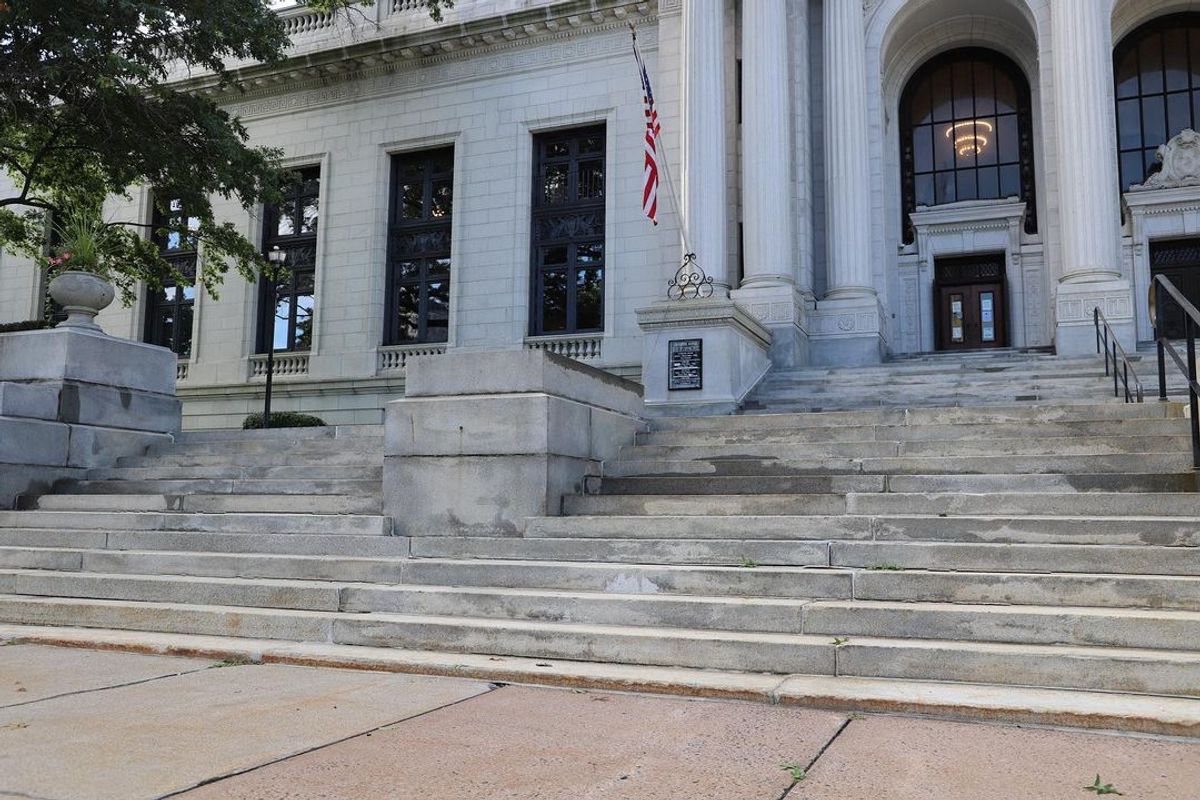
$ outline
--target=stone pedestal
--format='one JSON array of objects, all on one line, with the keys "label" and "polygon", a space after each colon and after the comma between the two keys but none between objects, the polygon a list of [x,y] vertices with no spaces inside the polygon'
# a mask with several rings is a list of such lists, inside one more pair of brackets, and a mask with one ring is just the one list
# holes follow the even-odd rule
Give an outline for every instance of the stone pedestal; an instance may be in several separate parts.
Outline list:
[{"label": "stone pedestal", "polygon": [[393,518],[397,535],[521,534],[529,517],[560,514],[563,495],[582,491],[585,476],[598,474],[601,461],[615,457],[620,447],[632,443],[642,424],[642,393],[637,385],[575,361],[543,351],[510,350],[459,352],[410,358],[406,367],[406,397],[388,404],[385,410],[384,511]]},{"label": "stone pedestal", "polygon": [[1056,313],[1055,344],[1056,352],[1061,355],[1083,355],[1097,353],[1093,310],[1099,307],[1125,350],[1132,353],[1137,340],[1133,304],[1133,295],[1128,281],[1119,279],[1107,281],[1062,283],[1058,286],[1055,305]]},{"label": "stone pedestal", "polygon": [[760,284],[749,285],[743,284],[742,288],[731,292],[732,299],[769,330],[771,337],[769,356],[774,367],[785,369],[807,365],[809,361],[809,316],[813,303],[791,284],[768,285]]},{"label": "stone pedestal", "polygon": [[180,429],[181,406],[175,395],[176,355],[165,348],[115,338],[82,327],[44,330],[0,334],[0,507],[11,507],[16,495],[45,491],[57,480],[81,476],[87,468],[109,465],[121,456],[139,454],[154,442],[171,442],[171,434]]},{"label": "stone pedestal", "polygon": [[815,365],[863,365],[880,363],[886,353],[886,343],[882,324],[883,312],[876,295],[820,300],[810,315],[809,344],[811,363]]},{"label": "stone pedestal", "polygon": [[[683,301],[668,301],[637,310],[637,320],[643,332],[643,363],[642,368],[646,413],[653,415],[691,415],[731,413],[739,407],[746,396],[770,369],[771,331],[738,304],[726,297]],[[672,388],[672,342],[698,342],[700,346],[700,388]],[[688,382],[688,375],[676,374],[676,385]],[[677,374],[684,371],[677,363]]]}]

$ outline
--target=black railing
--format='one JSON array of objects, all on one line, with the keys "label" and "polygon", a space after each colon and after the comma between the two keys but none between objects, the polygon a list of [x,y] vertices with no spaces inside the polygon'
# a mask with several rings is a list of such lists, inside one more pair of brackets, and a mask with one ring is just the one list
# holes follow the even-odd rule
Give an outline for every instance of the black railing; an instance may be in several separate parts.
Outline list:
[{"label": "black railing", "polygon": [[[1167,401],[1166,356],[1168,352],[1176,365],[1187,378],[1188,387],[1194,468],[1200,471],[1200,385],[1197,381],[1196,348],[1196,336],[1200,328],[1200,311],[1182,295],[1169,279],[1160,274],[1153,277],[1149,293],[1149,302],[1151,321],[1154,326],[1157,349],[1159,385],[1159,401]],[[1181,314],[1187,354],[1186,362],[1179,354],[1165,331],[1165,313],[1173,305]]]},{"label": "black railing", "polygon": [[1105,376],[1112,375],[1114,397],[1120,397],[1123,385],[1125,403],[1140,403],[1144,401],[1144,388],[1132,366],[1129,358],[1119,343],[1117,337],[1100,309],[1096,307],[1093,312],[1096,335],[1097,353],[1103,353],[1105,361]]}]

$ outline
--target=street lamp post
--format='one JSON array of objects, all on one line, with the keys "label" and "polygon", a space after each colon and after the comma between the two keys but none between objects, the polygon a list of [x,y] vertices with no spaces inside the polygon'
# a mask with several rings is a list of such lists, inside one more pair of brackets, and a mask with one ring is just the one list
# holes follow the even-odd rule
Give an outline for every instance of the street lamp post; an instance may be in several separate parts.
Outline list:
[{"label": "street lamp post", "polygon": [[[267,338],[267,350],[266,373],[263,419],[262,427],[268,430],[271,426],[271,409],[274,355],[274,322],[277,318],[278,279],[276,274],[272,274],[269,281],[269,293],[271,328],[266,332]],[[287,253],[276,246],[267,254],[267,258],[275,268],[274,273],[286,263]]]}]

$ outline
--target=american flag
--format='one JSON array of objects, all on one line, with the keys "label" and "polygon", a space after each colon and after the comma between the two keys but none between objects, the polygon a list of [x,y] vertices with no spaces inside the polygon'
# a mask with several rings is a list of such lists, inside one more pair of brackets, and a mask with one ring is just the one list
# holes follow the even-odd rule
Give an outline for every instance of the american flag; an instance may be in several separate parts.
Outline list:
[{"label": "american flag", "polygon": [[659,182],[658,151],[657,142],[661,129],[654,103],[653,91],[647,70],[637,45],[636,30],[631,26],[634,53],[638,66],[643,89],[646,125],[644,137],[645,161],[642,205],[644,214],[653,224],[657,226],[657,209]]}]

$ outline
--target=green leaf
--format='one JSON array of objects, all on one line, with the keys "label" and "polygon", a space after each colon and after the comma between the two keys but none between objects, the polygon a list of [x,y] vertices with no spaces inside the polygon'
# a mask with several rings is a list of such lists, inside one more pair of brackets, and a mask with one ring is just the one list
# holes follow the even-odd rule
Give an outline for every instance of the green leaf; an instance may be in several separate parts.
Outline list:
[{"label": "green leaf", "polygon": [[1124,796],[1121,792],[1117,791],[1112,784],[1102,784],[1100,775],[1096,774],[1094,783],[1092,785],[1083,787],[1085,791],[1090,791],[1100,795],[1109,795]]}]

